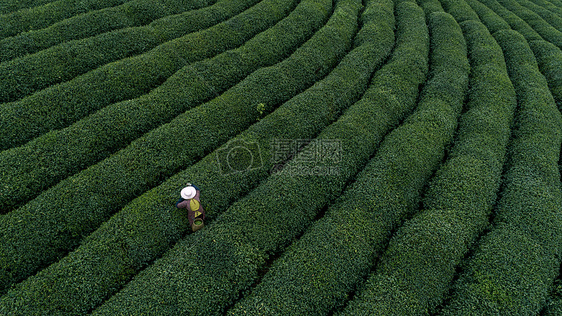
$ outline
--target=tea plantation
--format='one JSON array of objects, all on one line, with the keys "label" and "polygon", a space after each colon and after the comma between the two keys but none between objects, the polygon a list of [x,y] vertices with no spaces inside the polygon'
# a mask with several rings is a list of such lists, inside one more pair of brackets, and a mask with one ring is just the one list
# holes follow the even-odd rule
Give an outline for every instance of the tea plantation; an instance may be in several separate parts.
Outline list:
[{"label": "tea plantation", "polygon": [[[562,0],[0,0],[0,315],[562,315],[562,191],[560,154],[562,137]],[[187,182],[198,185],[206,214],[205,227],[193,233],[185,210],[174,206]]]}]

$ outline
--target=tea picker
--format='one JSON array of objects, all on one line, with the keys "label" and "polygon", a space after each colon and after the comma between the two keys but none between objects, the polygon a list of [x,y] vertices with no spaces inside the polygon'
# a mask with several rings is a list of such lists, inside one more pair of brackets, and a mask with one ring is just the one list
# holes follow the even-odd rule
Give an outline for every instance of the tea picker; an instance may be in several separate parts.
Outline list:
[{"label": "tea picker", "polygon": [[176,207],[181,208],[186,208],[188,211],[188,216],[189,222],[194,232],[200,229],[204,226],[205,212],[203,208],[200,203],[200,189],[196,186],[188,182],[186,187],[182,189],[180,193],[181,197],[176,204]]}]

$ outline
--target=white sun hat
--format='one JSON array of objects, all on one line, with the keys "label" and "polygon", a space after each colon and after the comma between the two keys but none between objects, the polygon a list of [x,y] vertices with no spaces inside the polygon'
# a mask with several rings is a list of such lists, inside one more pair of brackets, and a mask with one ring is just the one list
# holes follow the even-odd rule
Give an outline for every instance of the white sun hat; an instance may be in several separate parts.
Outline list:
[{"label": "white sun hat", "polygon": [[196,194],[196,190],[193,186],[189,186],[184,188],[183,188],[180,193],[182,198],[187,199],[192,199]]}]

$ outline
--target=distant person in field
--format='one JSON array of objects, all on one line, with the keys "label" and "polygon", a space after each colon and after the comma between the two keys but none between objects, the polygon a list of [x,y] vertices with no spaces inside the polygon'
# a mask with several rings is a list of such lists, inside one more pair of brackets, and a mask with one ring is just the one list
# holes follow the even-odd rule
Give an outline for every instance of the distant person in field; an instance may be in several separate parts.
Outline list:
[{"label": "distant person in field", "polygon": [[186,187],[182,189],[180,193],[181,197],[176,204],[176,207],[180,208],[184,208],[188,210],[188,219],[193,231],[195,231],[203,227],[204,223],[205,216],[205,212],[200,202],[200,189],[196,186],[188,183]]}]

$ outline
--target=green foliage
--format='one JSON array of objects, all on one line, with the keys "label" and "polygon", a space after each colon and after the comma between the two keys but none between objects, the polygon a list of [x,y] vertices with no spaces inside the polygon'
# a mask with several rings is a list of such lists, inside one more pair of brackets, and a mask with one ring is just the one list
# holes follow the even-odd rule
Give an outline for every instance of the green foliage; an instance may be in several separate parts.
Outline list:
[{"label": "green foliage", "polygon": [[550,297],[545,307],[541,312],[541,315],[548,316],[554,316],[562,314],[562,285],[559,277],[554,283],[551,287]]},{"label": "green foliage", "polygon": [[429,15],[434,12],[444,12],[444,10],[439,0],[419,0],[418,2],[419,4],[424,10],[426,18],[429,18]]},{"label": "green foliage", "polygon": [[465,1],[466,0],[439,0],[442,4],[445,11],[452,15],[459,23],[467,20],[471,20],[480,21],[479,17]]},{"label": "green foliage", "polygon": [[[155,88],[187,64],[210,57],[240,45],[254,36],[272,26],[292,10],[296,1],[286,2],[271,0],[259,4],[225,22],[219,24],[211,28],[187,35],[165,43],[144,54],[110,63],[60,85],[55,85],[23,99],[19,101],[0,105],[0,149],[5,149],[20,145],[49,131],[63,128],[92,113],[113,103],[138,97]],[[237,1],[240,6],[249,5],[256,0]],[[25,64],[22,60],[17,59],[0,65],[9,65],[16,62]],[[242,25],[246,20],[255,21],[247,26]],[[14,75],[13,80],[23,80],[22,77]],[[230,10],[239,11],[240,7],[234,6]],[[55,63],[54,66],[61,67],[61,63]],[[33,120],[34,124],[30,125],[28,120]]]},{"label": "green foliage", "polygon": [[[214,5],[210,5],[209,1],[198,1],[187,7],[180,8],[188,12],[178,11],[176,15],[165,16],[166,12],[162,11],[159,18],[146,26],[132,27],[127,24],[128,20],[121,16],[112,17],[118,21],[112,22],[110,16],[96,11],[81,15],[55,24],[47,28],[28,32],[12,37],[7,38],[0,41],[0,63],[42,50],[71,40],[86,39],[81,41],[74,41],[61,46],[48,52],[50,54],[60,54],[64,51],[83,63],[87,62],[82,70],[87,72],[86,66],[93,70],[98,65],[102,65],[120,59],[138,54],[174,38],[209,27],[238,13],[256,2],[242,2],[237,5],[231,3],[230,6],[235,6],[239,11],[230,11],[223,0]],[[199,10],[195,10],[207,5],[211,6]],[[112,32],[109,28],[118,29]]]},{"label": "green foliage", "polygon": [[258,103],[256,107],[256,111],[258,112],[258,119],[259,121],[262,117],[264,113],[265,109],[265,104],[263,103]]},{"label": "green foliage", "polygon": [[48,3],[56,1],[57,0],[23,0],[19,1],[5,0],[0,0],[0,14],[6,14],[14,12],[19,10],[32,8],[37,6],[44,5]]},{"label": "green foliage", "polygon": [[[476,314],[495,315],[525,315],[538,314],[545,301],[548,289],[556,275],[558,261],[535,239],[515,225],[508,223],[500,223],[492,232],[482,238],[480,249],[470,260],[470,265],[457,282],[450,304],[445,307],[442,315],[472,315]],[[505,287],[507,283],[514,284],[512,288]]]},{"label": "green foliage", "polygon": [[[553,12],[559,15],[560,16],[562,16],[562,3],[558,0],[549,0],[551,1],[543,0],[532,0],[532,2],[546,9],[551,12]],[[554,4],[556,3],[557,1],[559,5]]]},{"label": "green foliage", "polygon": [[[51,262],[77,244],[87,234],[93,231],[118,208],[179,170],[194,163],[199,159],[249,126],[256,121],[255,104],[260,101],[269,106],[265,109],[270,112],[279,104],[288,100],[302,89],[318,80],[335,65],[351,44],[351,39],[356,30],[356,23],[333,23],[325,31],[317,32],[313,38],[302,46],[289,58],[274,66],[260,69],[220,96],[177,117],[173,121],[154,130],[135,141],[131,145],[107,159],[63,181],[20,208],[0,217],[0,237],[7,242],[3,245],[0,269],[3,288],[30,275],[39,268]],[[295,18],[299,21],[303,15],[309,16],[314,12],[322,21],[330,12],[331,1],[316,2],[316,9],[306,1]],[[342,15],[343,22],[349,20],[349,16]],[[65,217],[65,224],[61,225],[58,220]],[[326,70],[318,71],[323,66]]]},{"label": "green foliage", "polygon": [[[509,139],[516,102],[515,91],[508,76],[502,50],[483,24],[475,21],[467,21],[460,24],[468,44],[471,63],[470,91],[468,97],[467,111],[461,118],[459,128],[454,145],[449,154],[448,160],[437,174],[429,187],[424,205],[426,209],[452,209],[467,217],[476,210],[483,213],[480,217],[481,223],[487,221],[487,217],[496,198],[505,157],[505,149]],[[478,234],[484,224],[479,224],[473,234]],[[463,182],[458,179],[468,179]]]},{"label": "green foliage", "polygon": [[494,32],[504,29],[510,29],[509,24],[492,10],[478,0],[465,0],[472,8],[478,15],[480,19],[484,24],[492,35]]},{"label": "green foliage", "polygon": [[[230,215],[219,216],[219,223],[223,223],[229,227],[244,226],[244,234],[252,240],[248,244],[253,244],[262,249],[271,251],[287,243],[296,232],[285,229],[302,230],[303,224],[311,220],[310,215],[302,214],[311,212],[306,210],[318,209],[323,202],[330,198],[331,182],[341,189],[345,182],[341,180],[351,177],[359,168],[356,163],[358,159],[366,160],[377,142],[361,141],[362,137],[374,137],[380,140],[384,134],[384,130],[373,131],[371,135],[369,127],[376,118],[366,113],[374,114],[379,113],[378,117],[383,121],[387,119],[382,109],[367,110],[372,106],[374,99],[363,101],[346,112],[343,118],[322,133],[321,139],[331,139],[342,136],[353,141],[341,152],[346,156],[341,159],[344,163],[341,174],[336,175],[336,179],[328,177],[305,176],[273,175],[266,184],[257,189],[259,193],[252,192],[252,197],[250,201],[243,202],[227,211]],[[131,295],[124,294],[114,301],[107,304],[98,312],[112,313],[133,302],[140,305],[141,310],[148,308],[153,312],[159,310],[158,306],[151,307],[143,302],[142,297],[150,292],[146,287],[152,287],[153,276],[148,275],[138,279],[141,283],[140,287],[129,287]],[[400,99],[406,97],[407,103],[413,105],[417,91],[416,85],[412,84],[408,89],[408,94],[396,93]],[[402,62],[409,57],[396,58],[395,69],[401,69],[405,79],[410,73]],[[210,287],[209,294],[218,287],[223,288],[222,282],[216,283],[205,282],[204,288]],[[419,34],[419,18],[415,18],[415,29],[405,33],[409,35]],[[387,75],[379,78],[381,83],[378,88],[387,84],[384,79],[392,78],[390,73],[385,71]],[[418,44],[410,43],[409,47],[425,48],[427,53],[427,46],[419,42]],[[381,97],[381,93],[370,92],[371,98]],[[277,214],[279,210],[294,209],[286,214]],[[418,82],[423,81],[423,74],[416,76]],[[253,212],[256,208],[260,208],[260,215]],[[269,232],[274,235],[262,236],[263,232]],[[210,272],[221,274],[226,272],[221,270]],[[186,308],[186,306],[178,303],[178,309]],[[295,163],[288,166],[289,170],[299,163]],[[267,219],[282,217],[273,222]],[[291,184],[284,189],[282,183]],[[159,273],[156,268],[149,273]],[[390,121],[386,128],[390,128],[393,125]],[[422,55],[417,55],[422,60],[426,58]],[[206,303],[207,293],[202,301]],[[223,224],[214,223],[212,227]],[[289,221],[292,225],[283,225]],[[230,293],[231,286],[227,285]],[[291,207],[296,204],[300,207]],[[165,297],[158,300],[167,300]],[[202,250],[206,251],[204,244]],[[420,15],[421,20],[423,26],[423,19]],[[307,188],[302,192],[301,188]],[[233,220],[235,224],[231,226]],[[211,271],[206,269],[201,271]]]},{"label": "green foliage", "polygon": [[538,63],[540,71],[545,77],[548,83],[549,88],[556,102],[558,109],[562,111],[562,78],[561,74],[562,68],[562,50],[553,44],[543,40],[537,40],[535,41],[530,41],[529,45],[533,52]]},{"label": "green foliage", "polygon": [[[554,44],[560,48],[562,48],[562,32],[550,25],[542,18],[536,13],[526,8],[521,5],[515,0],[498,0],[504,7],[511,11],[522,19],[531,27],[543,38],[548,41]],[[525,37],[529,41],[532,39]]]},{"label": "green foliage", "polygon": [[501,49],[487,30],[479,21],[467,20],[461,24],[467,43],[471,64],[470,88],[468,96],[467,111],[461,117],[455,141],[447,160],[432,179],[424,199],[424,210],[405,223],[391,240],[388,247],[380,259],[376,272],[364,288],[361,298],[366,297],[359,306],[374,308],[375,314],[421,315],[435,312],[435,308],[441,303],[456,272],[456,267],[466,253],[470,245],[486,226],[499,188],[503,164],[510,133],[510,127],[516,104],[514,88],[509,80]]},{"label": "green foliage", "polygon": [[[242,266],[249,262],[254,270],[238,275],[221,268],[211,268],[205,258],[210,245],[228,230],[228,235],[233,234],[241,238],[240,243],[246,247],[252,247],[253,252],[264,258],[270,253],[280,251],[308,226],[320,209],[339,194],[345,185],[361,168],[389,129],[414,106],[419,85],[425,80],[424,68],[409,68],[413,64],[427,64],[428,41],[422,10],[407,2],[399,8],[398,38],[409,38],[417,40],[403,41],[397,46],[391,62],[376,73],[371,86],[361,100],[350,107],[340,119],[322,131],[317,140],[342,139],[342,155],[338,173],[324,176],[297,174],[292,175],[289,171],[298,169],[301,155],[289,162],[281,172],[272,175],[246,197],[236,202],[213,222],[191,247],[182,243],[178,244],[170,254],[164,257],[136,278],[123,290],[99,308],[93,314],[164,313],[181,310],[194,315],[198,302],[185,300],[173,301],[175,297],[181,297],[199,288],[204,288],[199,301],[202,314],[216,313],[229,304],[257,278],[257,269],[263,267],[263,262],[250,261],[242,257],[233,265]],[[176,293],[165,290],[154,295],[154,289],[161,286],[153,281],[160,280],[166,284],[183,283]],[[197,283],[184,283],[175,277],[191,279],[203,273],[209,278]],[[391,105],[404,107],[391,116],[384,109]],[[400,82],[402,90],[393,92],[386,90]],[[164,267],[172,268],[168,277],[163,278]],[[184,264],[178,266],[172,263],[181,260]],[[255,305],[261,306],[261,301],[253,301]],[[171,302],[168,306],[158,302]],[[191,271],[185,267],[195,267]],[[223,276],[231,276],[228,280]]]},{"label": "green foliage", "polygon": [[394,32],[391,37],[389,35],[391,31],[393,32],[395,28],[394,7],[392,0],[369,0],[361,16],[362,26],[354,40],[354,45],[357,47],[367,43],[367,44],[372,45],[374,40],[379,40],[383,44],[381,47],[377,47],[372,48],[378,53],[381,51],[386,51],[388,48],[388,41],[392,41],[392,48],[394,44]]},{"label": "green foliage", "polygon": [[[154,128],[171,120],[179,114],[227,89],[261,66],[269,66],[283,59],[286,53],[300,44],[322,23],[322,19],[311,19],[302,25],[295,24],[294,29],[302,29],[298,36],[287,35],[274,38],[285,45],[276,50],[262,46],[263,38],[280,31],[280,27],[272,27],[264,34],[252,39],[240,48],[219,55],[214,58],[195,63],[179,70],[160,86],[148,94],[135,99],[112,104],[66,128],[45,134],[22,146],[0,152],[0,168],[3,172],[0,179],[7,184],[0,188],[0,208],[3,214],[13,209],[59,181],[105,158],[126,144]],[[3,113],[0,116],[9,122],[12,116],[20,116],[23,111],[21,107],[15,106],[11,114]],[[14,134],[24,138],[23,132],[14,130]],[[266,48],[271,56],[262,56]],[[7,135],[9,130],[3,130]]]},{"label": "green foliage", "polygon": [[[263,166],[243,173],[223,174],[217,168],[217,155],[222,148],[207,156],[197,163],[172,177],[158,187],[137,198],[88,237],[76,251],[17,286],[17,290],[10,291],[7,295],[14,298],[13,307],[19,301],[33,301],[34,311],[42,310],[46,307],[54,308],[63,302],[77,309],[87,302],[97,300],[111,292],[100,290],[107,287],[119,288],[128,279],[115,283],[117,276],[132,276],[145,264],[160,256],[186,232],[186,217],[184,211],[176,211],[172,203],[178,195],[178,189],[185,185],[187,179],[202,188],[202,200],[208,220],[214,218],[229,205],[267,177],[273,164],[270,142],[276,139],[299,139],[313,137],[324,127],[336,118],[338,112],[348,106],[362,94],[375,67],[381,63],[392,47],[394,37],[384,38],[381,34],[370,43],[351,51],[326,78],[284,104],[232,140],[238,144],[257,143],[259,151],[252,154],[262,156]],[[337,11],[333,21],[329,22],[328,28],[345,23],[344,17]],[[106,265],[97,258],[107,258],[108,252],[99,250],[111,248],[109,257],[112,262],[112,269],[107,269]],[[115,239],[127,240],[127,247],[119,248],[111,246]],[[67,274],[83,275],[82,279],[68,281]],[[71,294],[78,289],[82,292],[77,302]],[[33,288],[50,290],[53,294],[47,295]],[[31,305],[24,311],[31,313]],[[327,107],[333,107],[334,115]],[[386,50],[379,47],[383,42]],[[386,32],[392,34],[392,28]]]},{"label": "green foliage", "polygon": [[[469,315],[476,314],[562,314],[560,269],[562,258],[562,188],[560,184],[562,129],[560,71],[562,65],[561,0],[263,0],[119,0],[0,0],[0,218],[0,315],[45,315],[228,314],[232,315],[421,314]],[[173,206],[180,190],[189,181],[203,188],[202,202],[207,214],[206,228],[192,235],[186,212]],[[306,160],[324,144],[342,145],[336,167]],[[312,140],[310,144],[279,152],[292,140]],[[235,145],[247,148],[234,154]]]},{"label": "green foliage", "polygon": [[562,18],[557,14],[546,9],[541,6],[534,3],[528,0],[516,0],[520,5],[532,11],[540,16],[546,22],[559,31],[562,31]]},{"label": "green foliage", "polygon": [[[198,32],[188,34],[165,43],[144,54],[107,64],[94,70],[100,64],[96,61],[104,58],[93,57],[101,52],[97,49],[93,51],[72,42],[63,44],[29,55],[0,64],[0,102],[8,102],[20,99],[42,89],[48,88],[41,92],[22,102],[37,102],[39,97],[44,99],[48,96],[51,109],[65,108],[85,99],[93,101],[76,108],[98,109],[105,105],[125,99],[135,97],[147,92],[159,84],[176,71],[190,62],[204,59],[240,45],[258,33],[265,30],[276,23],[282,16],[290,2],[284,6],[274,1],[260,3],[227,21]],[[256,0],[246,0],[229,8],[231,16],[242,9],[240,8],[256,2]],[[275,12],[268,20],[263,20],[262,11]],[[147,46],[154,45],[155,37],[149,36],[147,43],[139,46]],[[150,33],[149,28],[145,28],[141,33]],[[77,53],[80,58],[75,58],[73,53]],[[244,23],[252,19],[254,23]],[[239,26],[233,29],[232,23]],[[49,86],[63,82],[61,85]],[[69,116],[67,111],[63,117]]]},{"label": "green foliage", "polygon": [[[16,10],[4,15],[0,15],[0,25],[4,25],[0,30],[0,39],[16,35],[23,32],[45,28],[57,22],[65,20],[93,10],[116,10],[113,8],[134,1],[128,0],[113,0],[105,1],[93,0],[81,1],[77,0],[39,1],[33,1],[37,4],[34,6],[27,1],[13,1],[10,7],[14,8],[17,2],[21,7],[21,10]],[[29,7],[22,7],[27,2]],[[0,11],[3,11],[1,6],[0,2]]]},{"label": "green foliage", "polygon": [[558,0],[549,0],[551,3],[559,7],[562,7],[562,1]]},{"label": "green foliage", "polygon": [[560,0],[547,0],[554,5],[555,5],[560,8],[562,8],[562,1]]},{"label": "green foliage", "polygon": [[[349,209],[366,208],[372,222],[364,239],[369,240],[371,247],[369,256],[374,258],[384,250],[390,238],[390,234],[406,217],[415,212],[421,198],[421,192],[434,171],[440,165],[445,153],[445,148],[452,140],[468,86],[469,67],[466,46],[460,27],[451,15],[443,12],[434,12],[429,17],[432,47],[431,58],[431,78],[425,83],[417,110],[397,129],[388,136],[375,158],[363,171],[362,178],[358,178],[358,185],[349,190],[351,203],[338,208]],[[376,274],[371,274],[366,283],[359,289],[354,298],[340,314],[345,315],[357,315],[363,310],[369,310],[376,315],[402,315],[423,314],[432,302],[431,291],[421,289],[425,284],[417,280],[412,280],[414,276],[427,275],[426,266],[439,259],[438,255],[430,261],[418,256],[430,247],[430,241],[435,238],[442,239],[436,232],[429,230],[412,237],[407,233],[408,240],[400,239],[405,244],[393,240],[388,252],[386,252]],[[438,221],[415,226],[427,228],[440,226]],[[370,201],[358,201],[357,196],[368,196]],[[414,239],[418,240],[415,247],[405,245]],[[451,249],[447,245],[443,245],[443,251]],[[406,246],[402,249],[393,249],[402,245]],[[352,256],[348,265],[355,265],[352,261]]]},{"label": "green foliage", "polygon": [[493,35],[504,51],[508,72],[517,94],[518,108],[508,158],[501,197],[497,203],[493,229],[482,238],[472,258],[465,263],[463,272],[454,286],[454,293],[443,311],[445,315],[475,314],[520,315],[537,314],[544,304],[550,287],[557,275],[560,264],[562,237],[562,215],[560,211],[562,196],[558,166],[562,136],[561,124],[562,118],[549,91],[545,78],[540,74],[533,54],[523,36],[513,30],[502,30]]},{"label": "green foliage", "polygon": [[[131,141],[154,128],[169,121],[179,114],[227,89],[261,66],[270,66],[281,59],[313,32],[310,28],[320,24],[322,20],[311,20],[301,25],[296,24],[291,28],[303,30],[296,36],[288,35],[290,39],[277,36],[276,40],[285,44],[274,49],[263,46],[263,39],[280,29],[275,27],[262,36],[258,36],[239,49],[221,54],[212,59],[199,62],[183,68],[150,93],[139,98],[115,103],[64,129],[50,132],[39,137],[24,145],[0,153],[0,170],[4,171],[0,177],[5,185],[0,188],[0,208],[5,214],[59,181],[105,158]],[[265,49],[271,56],[264,56]],[[16,113],[22,110],[18,107]]]},{"label": "green foliage", "polygon": [[511,28],[517,31],[523,35],[528,41],[535,40],[541,40],[542,38],[533,28],[522,19],[512,12],[504,7],[495,0],[477,0],[484,4],[493,11],[506,22],[508,23]]}]

